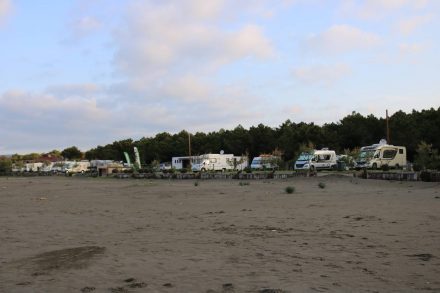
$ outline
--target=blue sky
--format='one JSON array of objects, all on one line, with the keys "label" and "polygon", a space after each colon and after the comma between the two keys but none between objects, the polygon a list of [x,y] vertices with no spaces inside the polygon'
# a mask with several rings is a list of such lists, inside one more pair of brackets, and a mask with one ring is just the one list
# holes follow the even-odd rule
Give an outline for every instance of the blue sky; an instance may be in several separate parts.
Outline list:
[{"label": "blue sky", "polygon": [[287,120],[323,123],[337,121],[353,111],[384,117],[385,109],[410,111],[440,106],[439,53],[440,1],[432,0],[256,0],[252,1],[238,0],[80,0],[58,1],[0,0],[0,123],[0,153],[47,151],[75,145],[83,150],[125,138],[137,139],[163,131],[176,132],[185,129],[193,132],[232,128],[239,124],[247,127],[261,123],[276,126]]}]

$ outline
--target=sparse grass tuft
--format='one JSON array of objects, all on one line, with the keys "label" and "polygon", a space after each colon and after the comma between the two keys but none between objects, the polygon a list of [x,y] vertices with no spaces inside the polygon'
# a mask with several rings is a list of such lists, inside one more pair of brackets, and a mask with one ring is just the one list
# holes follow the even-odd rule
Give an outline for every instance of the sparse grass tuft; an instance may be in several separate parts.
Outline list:
[{"label": "sparse grass tuft", "polygon": [[194,186],[197,186],[195,187],[199,186],[199,182],[197,181],[195,181],[194,184]]},{"label": "sparse grass tuft", "polygon": [[285,189],[285,192],[289,194],[291,194],[295,192],[295,187],[289,186],[288,185]]},{"label": "sparse grass tuft", "polygon": [[326,186],[327,185],[323,182],[319,182],[318,185],[319,188],[324,189]]},{"label": "sparse grass tuft", "polygon": [[239,182],[239,186],[246,186],[250,185],[250,182]]}]

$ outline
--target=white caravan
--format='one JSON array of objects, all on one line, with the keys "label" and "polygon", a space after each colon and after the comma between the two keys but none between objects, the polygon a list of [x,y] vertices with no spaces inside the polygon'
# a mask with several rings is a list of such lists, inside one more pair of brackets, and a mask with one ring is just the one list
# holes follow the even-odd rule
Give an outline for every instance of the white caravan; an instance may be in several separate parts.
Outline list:
[{"label": "white caravan", "polygon": [[310,170],[312,171],[320,169],[337,169],[337,157],[335,151],[324,148],[321,150],[315,150],[309,153],[305,152],[300,154],[300,155],[295,163],[294,168],[296,170]]},{"label": "white caravan", "polygon": [[91,165],[89,161],[81,161],[77,162],[73,161],[66,161],[64,167],[63,166],[63,171],[66,173],[82,173],[87,172]]},{"label": "white caravan", "polygon": [[255,170],[272,169],[277,169],[278,167],[277,161],[279,161],[281,157],[269,155],[261,155],[258,157],[254,157],[251,163],[250,168]]},{"label": "white caravan", "polygon": [[192,166],[193,171],[216,171],[237,170],[242,170],[248,166],[248,159],[244,156],[235,156],[232,154],[225,154],[221,153],[219,154],[205,154],[198,157],[195,161]]},{"label": "white caravan", "polygon": [[406,147],[400,146],[388,145],[386,140],[382,139],[378,144],[374,144],[370,146],[365,146],[361,148],[359,156],[356,161],[355,168],[370,168],[375,169],[383,167],[381,166],[386,166],[394,168],[400,168],[406,166],[407,162],[406,153]]}]

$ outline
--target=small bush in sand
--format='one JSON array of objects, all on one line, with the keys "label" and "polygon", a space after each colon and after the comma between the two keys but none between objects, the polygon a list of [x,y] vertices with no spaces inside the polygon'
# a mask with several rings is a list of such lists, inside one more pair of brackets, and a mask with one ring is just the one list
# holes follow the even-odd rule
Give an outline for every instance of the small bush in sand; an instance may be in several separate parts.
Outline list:
[{"label": "small bush in sand", "polygon": [[291,186],[289,186],[285,188],[285,192],[289,194],[291,194],[295,192],[295,188]]},{"label": "small bush in sand", "polygon": [[250,182],[239,182],[239,186],[246,186],[250,185]]},{"label": "small bush in sand", "polygon": [[323,182],[319,182],[318,186],[319,188],[324,189],[326,186],[327,185]]},{"label": "small bush in sand", "polygon": [[197,181],[195,181],[194,184],[194,186],[197,186],[195,187],[199,186],[199,182]]}]

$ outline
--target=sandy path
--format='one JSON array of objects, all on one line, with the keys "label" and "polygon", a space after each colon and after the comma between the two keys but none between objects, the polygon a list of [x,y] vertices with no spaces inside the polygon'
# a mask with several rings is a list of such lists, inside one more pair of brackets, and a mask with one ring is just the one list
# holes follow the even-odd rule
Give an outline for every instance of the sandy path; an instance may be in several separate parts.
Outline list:
[{"label": "sandy path", "polygon": [[[275,292],[387,292],[440,291],[440,185],[436,183],[407,183],[330,177],[326,178],[299,178],[283,181],[251,181],[249,186],[239,186],[238,181],[201,181],[198,187],[192,181],[87,179],[50,177],[46,178],[0,178],[0,292],[272,292],[264,289],[281,289]],[[284,194],[284,188],[289,185],[296,187],[295,194]],[[324,189],[317,187],[320,181],[327,183]]]}]

